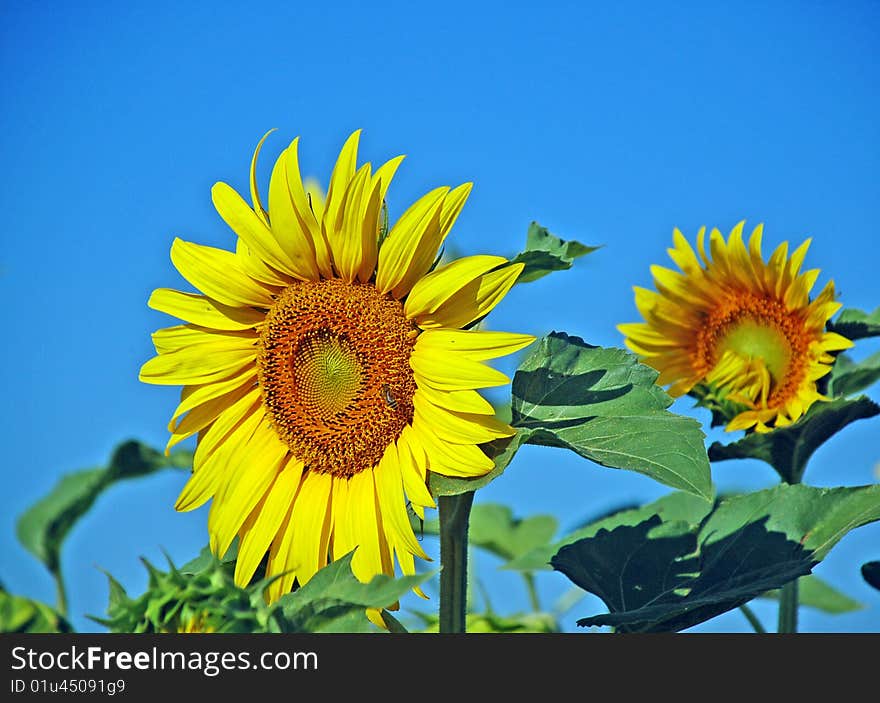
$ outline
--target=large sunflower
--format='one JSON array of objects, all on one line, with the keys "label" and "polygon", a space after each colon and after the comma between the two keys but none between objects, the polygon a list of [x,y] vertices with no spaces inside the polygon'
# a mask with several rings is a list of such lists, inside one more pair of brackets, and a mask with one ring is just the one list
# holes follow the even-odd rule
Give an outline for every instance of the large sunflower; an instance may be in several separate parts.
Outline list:
[{"label": "large sunflower", "polygon": [[673,398],[690,392],[727,416],[729,431],[753,428],[760,432],[794,423],[817,400],[827,399],[818,391],[816,381],[830,372],[834,352],[853,346],[849,340],[824,328],[839,307],[831,280],[812,302],[809,296],[820,270],[800,271],[810,242],[809,238],[788,257],[788,242],[783,242],[764,263],[761,252],[762,224],[754,229],[746,247],[742,221],[732,231],[727,241],[716,228],[711,231],[707,254],[704,227],[699,230],[697,241],[698,256],[678,228],[674,232],[674,246],[667,251],[682,273],[659,266],[651,266],[656,291],[635,287],[635,301],[646,322],[618,325],[628,347],[659,372],[658,384],[667,385]]},{"label": "large sunflower", "polygon": [[407,501],[419,516],[435,504],[425,482],[429,472],[466,477],[486,474],[494,465],[478,445],[513,434],[476,390],[506,384],[510,379],[482,362],[514,352],[534,341],[531,335],[467,329],[493,309],[513,285],[523,266],[497,256],[468,256],[437,267],[438,251],[467,199],[472,184],[438,188],[418,199],[389,229],[385,209],[385,192],[403,157],[394,158],[374,171],[369,163],[356,167],[360,130],[346,140],[331,175],[325,201],[302,186],[295,139],[276,161],[269,183],[268,210],[262,205],[255,176],[257,158],[265,136],[256,147],[250,170],[251,208],[231,186],[218,182],[211,191],[216,210],[238,237],[235,253],[174,239],[170,257],[182,276],[202,293],[196,294],[162,288],[153,292],[148,304],[187,323],[159,330],[153,336],[157,354],[140,369],[142,382],[183,386],[181,400],[171,419],[169,447],[197,433],[193,472],[176,502],[177,510],[192,510],[212,499],[208,520],[211,550],[221,556],[240,537],[234,581],[246,585],[267,553],[266,576],[282,575],[267,588],[271,602],[329,562],[355,549],[352,572],[364,582],[379,573],[394,574],[394,558],[404,574],[414,574],[414,556],[427,558],[409,524]]}]

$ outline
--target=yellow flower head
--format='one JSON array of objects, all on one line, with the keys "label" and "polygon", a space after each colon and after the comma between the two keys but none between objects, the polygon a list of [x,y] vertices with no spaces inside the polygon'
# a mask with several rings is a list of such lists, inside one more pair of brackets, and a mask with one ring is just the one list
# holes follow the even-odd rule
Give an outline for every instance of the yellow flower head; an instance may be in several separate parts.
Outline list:
[{"label": "yellow flower head", "polygon": [[825,331],[826,322],[840,309],[831,281],[812,302],[809,296],[820,270],[800,271],[810,242],[809,238],[788,257],[788,242],[783,242],[764,263],[761,252],[762,225],[756,227],[745,245],[742,221],[732,231],[727,241],[716,228],[711,231],[707,253],[704,227],[699,230],[697,241],[698,256],[679,230],[674,230],[674,246],[667,251],[681,272],[658,266],[650,267],[657,291],[635,287],[636,305],[646,322],[618,325],[628,347],[659,372],[658,384],[667,385],[673,398],[689,392],[727,415],[727,431],[753,428],[760,433],[796,422],[815,401],[827,399],[818,392],[816,381],[830,371],[834,352],[852,346],[852,342],[838,334]]},{"label": "yellow flower head", "polygon": [[394,574],[394,559],[406,575],[414,573],[414,556],[427,559],[409,524],[406,503],[420,516],[434,503],[426,482],[429,471],[463,477],[483,475],[494,466],[478,445],[514,434],[477,390],[510,382],[506,376],[482,362],[517,351],[533,341],[533,336],[467,329],[492,310],[511,288],[523,267],[498,256],[470,256],[437,267],[438,252],[471,191],[471,184],[433,189],[410,206],[391,227],[386,227],[385,195],[402,156],[373,169],[369,163],[357,166],[358,130],[345,141],[323,199],[320,187],[302,183],[295,139],[274,163],[265,209],[254,176],[262,139],[251,161],[251,206],[229,185],[217,182],[212,191],[214,207],[238,237],[235,253],[175,239],[171,249],[172,262],[199,294],[158,288],[148,305],[186,322],[153,334],[157,355],[141,367],[142,382],[183,386],[181,401],[171,418],[169,447],[197,433],[193,473],[176,502],[177,510],[192,510],[212,500],[207,526],[214,554],[223,555],[237,535],[240,539],[234,581],[246,585],[267,553],[266,576],[282,575],[271,583],[267,595],[273,602],[296,583],[305,584],[319,568],[356,548],[351,568],[362,582],[379,573]]}]

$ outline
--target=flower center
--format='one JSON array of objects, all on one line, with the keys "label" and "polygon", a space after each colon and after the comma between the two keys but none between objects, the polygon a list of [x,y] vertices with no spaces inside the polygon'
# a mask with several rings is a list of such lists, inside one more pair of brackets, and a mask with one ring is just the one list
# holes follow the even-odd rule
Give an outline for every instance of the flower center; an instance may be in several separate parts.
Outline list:
[{"label": "flower center", "polygon": [[759,398],[771,403],[784,402],[796,392],[807,370],[810,338],[805,329],[802,316],[790,310],[780,301],[747,293],[737,293],[708,314],[697,336],[694,363],[695,371],[741,397],[753,402]]},{"label": "flower center", "polygon": [[416,388],[409,360],[415,342],[416,332],[404,315],[401,303],[389,296],[380,294],[373,285],[330,279],[314,282],[296,282],[282,292],[267,314],[258,345],[258,373],[264,406],[278,435],[310,470],[347,478],[376,465],[387,448],[413,419],[413,398]]}]

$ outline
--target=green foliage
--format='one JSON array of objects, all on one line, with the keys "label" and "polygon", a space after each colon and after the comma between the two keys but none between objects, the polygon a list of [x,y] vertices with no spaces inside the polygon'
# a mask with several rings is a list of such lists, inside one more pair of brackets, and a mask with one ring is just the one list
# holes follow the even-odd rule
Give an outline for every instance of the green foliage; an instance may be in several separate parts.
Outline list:
[{"label": "green foliage", "polygon": [[[523,519],[514,517],[510,507],[494,503],[479,503],[474,505],[470,513],[469,536],[469,544],[487,551],[505,560],[510,560],[549,542],[555,534],[558,524],[556,519],[549,515],[536,515]],[[424,534],[439,535],[439,520],[433,519],[425,522],[423,529]]]},{"label": "green foliage", "polygon": [[63,616],[45,603],[27,598],[11,594],[0,587],[0,633],[64,633],[73,631],[72,627]]},{"label": "green foliage", "polygon": [[97,498],[107,489],[118,481],[144,476],[168,467],[185,468],[191,464],[191,452],[175,452],[169,457],[137,441],[126,441],[115,448],[107,467],[80,471],[66,475],[58,482],[51,492],[21,515],[17,524],[17,535],[24,547],[45,564],[51,573],[58,574],[60,569],[60,554],[63,541],[76,523],[91,507]]},{"label": "green foliage", "polygon": [[[266,603],[263,592],[273,579],[257,579],[246,588],[238,588],[233,582],[234,554],[232,550],[221,560],[214,557],[205,549],[198,557],[179,569],[169,562],[169,570],[165,573],[142,559],[150,574],[146,591],[137,598],[130,598],[120,584],[108,574],[110,593],[106,618],[92,618],[114,632],[176,632],[182,630],[245,633],[268,633],[368,632],[377,630],[366,616],[366,608],[394,608],[399,598],[432,576],[430,573],[396,579],[380,574],[364,585],[351,572],[351,553],[318,571],[306,585],[283,596],[271,606]],[[401,626],[392,616],[386,616],[392,627]]]},{"label": "green foliage", "polygon": [[610,530],[620,526],[635,526],[655,516],[659,516],[664,523],[686,522],[691,529],[696,528],[712,508],[712,504],[691,494],[682,492],[674,492],[644,506],[615,512],[599,519],[572,532],[557,542],[544,544],[520,555],[503,566],[507,569],[526,571],[551,569],[551,558],[563,547],[583,539],[593,537],[601,530]]},{"label": "green foliage", "polygon": [[830,376],[829,392],[836,397],[848,396],[866,389],[880,378],[880,352],[878,352],[859,362],[855,362],[847,354],[841,354],[837,357]]},{"label": "green foliage", "polygon": [[765,433],[750,433],[738,441],[726,445],[716,442],[711,445],[708,452],[709,458],[714,461],[742,458],[760,459],[771,465],[787,483],[798,483],[802,478],[810,457],[828,439],[854,421],[872,417],[880,413],[880,406],[865,396],[854,398],[836,398],[829,402],[816,402],[797,423]]},{"label": "green foliage", "polygon": [[375,576],[368,584],[361,583],[351,573],[352,552],[318,571],[304,586],[280,598],[276,605],[284,617],[284,632],[367,632],[375,629],[365,615],[365,608],[393,608],[401,597],[433,576],[437,572],[431,572],[395,579],[383,574]]},{"label": "green foliage", "polygon": [[827,324],[827,329],[842,335],[852,341],[863,338],[880,336],[880,306],[870,313],[855,309],[845,309],[838,316],[836,320]]},{"label": "green foliage", "polygon": [[[813,608],[828,614],[842,614],[859,610],[865,606],[842,593],[826,582],[811,574],[800,578],[798,585],[798,596],[800,605]],[[766,593],[760,597],[779,601],[780,594],[777,589]]]},{"label": "green foliage", "polygon": [[219,560],[208,561],[200,571],[186,573],[174,567],[169,558],[169,571],[164,573],[142,558],[149,574],[148,586],[143,594],[133,599],[126,594],[125,589],[108,573],[110,594],[106,618],[91,618],[115,632],[152,633],[187,631],[248,633],[253,632],[280,632],[282,626],[272,608],[266,605],[262,594],[267,582],[263,581],[242,590],[235,586],[230,573]]},{"label": "green foliage", "polygon": [[[559,633],[558,623],[552,614],[541,612],[527,612],[501,616],[494,613],[468,613],[466,617],[466,632],[471,633],[501,633],[505,634],[524,633]],[[437,633],[439,629],[439,618],[435,614],[425,613],[416,614],[422,621],[424,626],[417,631],[427,633]]]},{"label": "green foliage", "polygon": [[555,271],[570,269],[575,259],[597,250],[599,247],[588,246],[574,240],[566,241],[555,236],[536,222],[532,222],[528,230],[525,250],[512,259],[511,263],[524,263],[525,267],[518,278],[516,283],[525,283],[539,279]]},{"label": "green foliage", "polygon": [[522,430],[528,443],[568,449],[603,466],[637,471],[671,487],[711,500],[713,493],[709,464],[704,445],[705,434],[696,420],[671,413],[667,409],[673,401],[656,383],[657,372],[638,362],[635,356],[625,350],[594,347],[575,337],[553,332],[538,342],[516,372],[512,386],[513,425]]},{"label": "green foliage", "polygon": [[723,499],[704,518],[698,505],[695,514],[655,514],[633,526],[625,511],[616,527],[612,517],[596,534],[563,547],[551,560],[551,564],[582,588],[602,598],[610,613],[577,620],[578,625],[610,625],[622,632],[679,631],[701,623],[810,572],[845,534],[857,527],[880,519],[880,486],[823,489],[800,485],[781,484],[775,488]]}]

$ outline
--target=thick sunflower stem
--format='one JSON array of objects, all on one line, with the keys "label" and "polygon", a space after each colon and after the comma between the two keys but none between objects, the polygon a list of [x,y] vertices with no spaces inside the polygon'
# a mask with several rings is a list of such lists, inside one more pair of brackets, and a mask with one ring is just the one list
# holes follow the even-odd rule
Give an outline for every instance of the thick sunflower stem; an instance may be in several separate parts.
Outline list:
[{"label": "thick sunflower stem", "polygon": [[473,491],[452,496],[440,496],[438,500],[441,568],[440,579],[439,628],[441,633],[462,633],[466,632],[468,535],[469,517],[474,497]]},{"label": "thick sunflower stem", "polygon": [[[798,630],[798,616],[799,602],[798,579],[794,579],[788,583],[784,584],[780,591],[777,633],[784,634],[796,633]],[[789,482],[792,484],[800,483],[800,476],[796,476]]]},{"label": "thick sunflower stem", "polygon": [[798,589],[798,578],[782,586],[780,595],[779,608],[778,633],[796,633],[798,626],[798,602],[799,598]]}]

